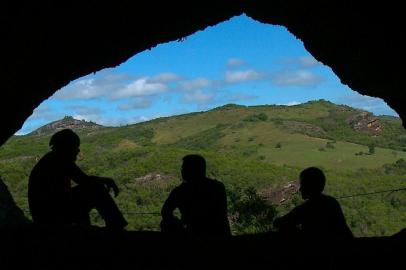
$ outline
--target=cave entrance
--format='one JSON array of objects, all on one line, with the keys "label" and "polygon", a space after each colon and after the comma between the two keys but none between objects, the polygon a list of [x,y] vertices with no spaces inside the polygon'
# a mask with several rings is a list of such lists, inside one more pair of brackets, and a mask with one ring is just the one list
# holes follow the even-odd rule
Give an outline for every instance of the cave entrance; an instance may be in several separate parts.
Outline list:
[{"label": "cave entrance", "polygon": [[[380,190],[399,186],[405,157],[406,135],[394,112],[381,100],[360,95],[342,84],[330,69],[316,61],[305,49],[302,44],[282,27],[261,24],[243,15],[175,42],[160,45],[151,51],[140,53],[115,69],[107,69],[76,80],[39,106],[18,134],[34,134],[14,137],[2,148],[0,159],[5,165],[3,175],[20,205],[27,210],[25,179],[36,160],[48,149],[47,142],[54,128],[75,127],[82,138],[82,157],[78,163],[91,173],[114,176],[124,189],[118,203],[128,212],[157,212],[167,192],[179,179],[179,163],[183,154],[200,152],[208,160],[210,176],[223,180],[231,191],[237,186],[247,190],[253,186],[259,195],[265,196],[283,212],[287,205],[298,203],[293,189],[300,168],[318,166],[326,170],[328,178],[328,193],[337,196],[363,191],[367,185]],[[398,218],[404,210],[402,204],[406,197],[400,194],[393,194],[388,197],[377,197],[341,202],[349,222],[356,235],[388,235],[398,230],[405,221]],[[132,229],[156,229],[158,216],[134,216],[130,218]],[[58,121],[41,129],[36,128],[53,121]],[[393,116],[378,117],[379,113]]]}]

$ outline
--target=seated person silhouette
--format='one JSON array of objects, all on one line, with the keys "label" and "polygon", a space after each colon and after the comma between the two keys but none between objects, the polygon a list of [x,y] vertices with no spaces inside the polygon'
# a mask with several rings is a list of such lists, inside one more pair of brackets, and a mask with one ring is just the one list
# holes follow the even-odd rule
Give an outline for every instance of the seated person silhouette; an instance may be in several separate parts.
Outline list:
[{"label": "seated person silhouette", "polygon": [[302,198],[306,201],[284,216],[276,219],[273,225],[281,231],[290,232],[299,232],[304,237],[312,239],[327,240],[332,238],[349,239],[353,237],[352,233],[346,223],[343,213],[339,204],[335,198],[323,194],[326,179],[324,174],[319,168],[311,167],[304,170],[300,173],[300,191]]},{"label": "seated person silhouette", "polygon": [[[219,181],[210,179],[206,177],[206,163],[204,157],[197,155],[188,155],[183,158],[183,163],[181,172],[183,181],[180,185],[173,189],[164,204],[161,211],[162,218],[161,227],[162,232],[175,233],[183,233],[190,236],[207,237],[226,237],[231,235],[227,214],[227,199],[224,185]],[[179,209],[181,216],[180,220],[174,216],[175,209]]]},{"label": "seated person silhouette", "polygon": [[[128,224],[109,193],[111,187],[117,197],[119,191],[114,181],[109,178],[93,176],[89,176],[82,171],[75,163],[77,156],[80,151],[80,140],[78,135],[69,129],[64,129],[54,134],[51,138],[49,144],[52,150],[43,156],[33,168],[29,177],[28,196],[29,206],[33,221],[38,224],[60,225],[65,224],[73,224],[90,225],[90,220],[89,213],[91,209],[96,208],[104,220],[107,228],[122,229]],[[71,184],[71,180],[78,184],[72,188]]]}]

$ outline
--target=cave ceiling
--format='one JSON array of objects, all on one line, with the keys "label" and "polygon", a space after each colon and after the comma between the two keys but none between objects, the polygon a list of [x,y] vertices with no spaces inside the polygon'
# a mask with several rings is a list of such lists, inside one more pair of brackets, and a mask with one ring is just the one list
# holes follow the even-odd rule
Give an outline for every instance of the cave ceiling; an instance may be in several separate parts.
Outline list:
[{"label": "cave ceiling", "polygon": [[236,16],[243,14],[263,23],[285,26],[290,32],[303,42],[305,47],[317,60],[330,67],[343,83],[362,94],[382,98],[405,120],[406,114],[405,76],[403,70],[405,59],[405,50],[404,10],[400,1],[371,1],[367,5],[353,1],[300,1],[282,0],[278,1],[240,0],[194,1],[65,1],[11,1],[7,0],[2,2],[0,12],[1,101],[0,112],[1,121],[0,145],[21,128],[24,122],[41,102],[74,79],[105,68],[117,66],[136,54],[150,49],[159,44],[177,40]]}]

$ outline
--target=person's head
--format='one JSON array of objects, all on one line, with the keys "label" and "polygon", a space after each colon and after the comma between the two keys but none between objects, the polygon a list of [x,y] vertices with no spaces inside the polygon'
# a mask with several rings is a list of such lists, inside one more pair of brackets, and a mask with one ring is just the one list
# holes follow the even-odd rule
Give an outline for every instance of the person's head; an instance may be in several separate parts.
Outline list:
[{"label": "person's head", "polygon": [[315,167],[309,167],[301,172],[300,175],[300,191],[303,199],[308,199],[319,196],[323,192],[325,185],[326,179],[324,174],[323,171]]},{"label": "person's head", "polygon": [[78,135],[70,129],[63,129],[63,130],[56,132],[51,138],[49,144],[53,152],[56,152],[62,155],[67,159],[75,161],[77,156],[80,151],[79,147],[80,145],[80,139]]},{"label": "person's head", "polygon": [[185,182],[191,182],[200,180],[205,178],[206,176],[206,162],[204,158],[202,156],[198,155],[187,155],[183,157],[182,172],[182,177]]}]

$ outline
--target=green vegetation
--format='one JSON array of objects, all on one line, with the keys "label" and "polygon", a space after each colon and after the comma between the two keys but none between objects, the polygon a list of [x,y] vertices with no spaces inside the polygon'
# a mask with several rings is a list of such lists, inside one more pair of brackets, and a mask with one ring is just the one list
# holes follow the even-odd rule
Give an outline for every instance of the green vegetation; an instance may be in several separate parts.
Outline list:
[{"label": "green vegetation", "polygon": [[254,187],[250,187],[243,190],[236,186],[233,190],[229,190],[227,195],[229,200],[229,218],[234,234],[255,233],[270,231],[272,228],[272,223],[277,214],[276,207],[260,196]]},{"label": "green vegetation", "polygon": [[253,122],[265,121],[268,120],[268,116],[264,113],[262,111],[262,113],[250,115],[245,118],[244,117],[244,121]]},{"label": "green vegetation", "polygon": [[[316,101],[294,106],[258,106],[248,107],[230,104],[209,111],[157,119],[147,122],[115,128],[98,126],[95,130],[91,125],[81,124],[85,128],[77,130],[82,142],[78,164],[86,173],[109,176],[116,180],[122,192],[116,199],[130,223],[128,229],[141,230],[159,230],[160,214],[162,204],[172,189],[179,184],[181,159],[185,154],[198,153],[207,159],[209,176],[224,182],[228,193],[230,218],[234,234],[258,232],[270,230],[272,221],[277,214],[282,215],[302,201],[297,195],[282,204],[272,204],[260,195],[265,190],[277,190],[296,179],[301,169],[310,166],[317,166],[325,170],[328,179],[326,192],[337,197],[345,195],[402,187],[406,186],[403,176],[406,172],[406,132],[397,118],[377,117],[363,111],[322,101]],[[357,236],[390,235],[400,230],[406,223],[406,192],[344,199],[340,201],[348,222]],[[27,184],[29,173],[39,158],[49,150],[48,144],[51,132],[22,136],[14,136],[0,148],[0,174],[12,193],[17,204],[28,213]],[[93,212],[94,222],[101,223],[100,217]]]}]

